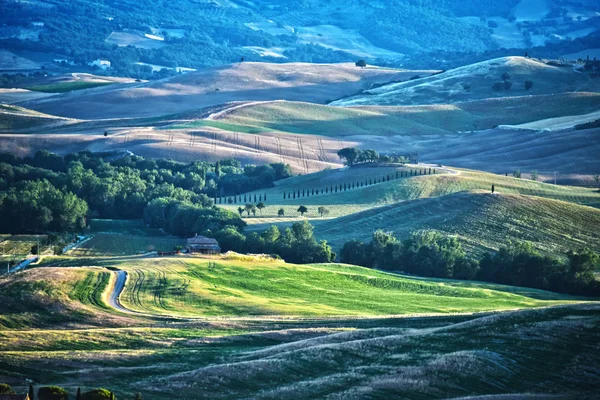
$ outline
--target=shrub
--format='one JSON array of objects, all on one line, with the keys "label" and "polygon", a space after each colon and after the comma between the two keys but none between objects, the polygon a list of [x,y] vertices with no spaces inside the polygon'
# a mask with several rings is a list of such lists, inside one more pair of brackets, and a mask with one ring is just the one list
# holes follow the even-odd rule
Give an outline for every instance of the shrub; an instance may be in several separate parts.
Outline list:
[{"label": "shrub", "polygon": [[524,82],[524,86],[525,90],[529,91],[533,86],[533,81],[529,80],[527,80]]},{"label": "shrub", "polygon": [[68,395],[67,391],[60,387],[54,386],[49,386],[45,387],[41,387],[38,391],[38,400],[68,400]]},{"label": "shrub", "polygon": [[15,394],[15,392],[10,385],[2,383],[0,383],[0,395],[8,395]]},{"label": "shrub", "polygon": [[116,400],[116,397],[113,397],[112,393],[106,389],[101,388],[99,389],[95,389],[91,391],[85,393],[81,395],[81,400]]},{"label": "shrub", "polygon": [[358,60],[355,64],[356,66],[361,68],[365,68],[367,65],[366,61],[363,59]]}]

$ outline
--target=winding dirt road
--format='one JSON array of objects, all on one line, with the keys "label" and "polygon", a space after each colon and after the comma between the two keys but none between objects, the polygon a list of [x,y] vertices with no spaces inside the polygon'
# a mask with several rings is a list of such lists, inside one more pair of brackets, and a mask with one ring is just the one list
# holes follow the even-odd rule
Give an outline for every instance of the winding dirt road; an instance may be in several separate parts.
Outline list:
[{"label": "winding dirt road", "polygon": [[120,296],[124,289],[127,278],[128,275],[126,271],[119,270],[115,271],[116,276],[116,280],[107,297],[108,305],[119,311],[131,314],[134,314],[135,312],[124,307],[122,305],[120,302]]}]

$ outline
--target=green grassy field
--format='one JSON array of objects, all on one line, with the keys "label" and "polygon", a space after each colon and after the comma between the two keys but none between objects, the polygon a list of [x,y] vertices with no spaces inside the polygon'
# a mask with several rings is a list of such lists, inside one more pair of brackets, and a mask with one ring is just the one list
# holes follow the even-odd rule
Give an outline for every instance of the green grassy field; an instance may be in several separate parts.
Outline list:
[{"label": "green grassy field", "polygon": [[32,247],[38,243],[38,240],[42,246],[48,241],[48,235],[20,235],[0,234],[0,255],[9,257],[14,256],[25,256],[31,253]]},{"label": "green grassy field", "polygon": [[25,87],[29,90],[47,93],[64,93],[78,90],[82,90],[96,87],[109,85],[115,83],[106,81],[105,82],[77,81],[67,81],[63,82],[60,82],[45,84],[36,85]]},{"label": "green grassy field", "polygon": [[[463,102],[456,104],[381,107],[375,106],[346,108],[296,102],[273,102],[251,105],[231,110],[217,121],[201,120],[183,125],[175,125],[179,128],[190,128],[208,126],[235,132],[258,133],[272,130],[298,134],[311,134],[335,137],[362,135],[377,135],[381,136],[402,135],[431,135],[488,129],[507,124],[513,125],[562,116],[586,114],[597,110],[600,103],[600,95],[596,93],[564,93],[559,94],[518,97],[505,97]],[[534,107],[542,102],[545,107]]]},{"label": "green grassy field", "polygon": [[139,235],[114,232],[116,233],[92,233],[93,237],[78,247],[69,252],[70,255],[79,257],[98,256],[110,256],[140,254],[156,251],[172,252],[176,246],[182,246],[186,244],[184,239],[174,237]]}]

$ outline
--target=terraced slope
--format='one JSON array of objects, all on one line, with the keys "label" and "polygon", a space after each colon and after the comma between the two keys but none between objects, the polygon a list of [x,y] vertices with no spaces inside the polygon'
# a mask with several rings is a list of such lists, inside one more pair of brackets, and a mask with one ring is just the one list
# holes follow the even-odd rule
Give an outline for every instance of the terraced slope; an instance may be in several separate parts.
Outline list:
[{"label": "terraced slope", "polygon": [[600,250],[600,235],[597,230],[600,223],[600,210],[563,201],[516,194],[508,194],[500,189],[500,193],[478,191],[461,192],[439,197],[414,200],[372,209],[340,218],[322,222],[316,225],[315,233],[317,237],[326,239],[334,246],[339,248],[350,239],[369,241],[373,231],[380,229],[393,232],[401,238],[407,238],[411,232],[422,229],[433,229],[457,236],[473,251],[478,252],[490,249],[497,249],[512,240],[530,240],[539,249],[555,254],[588,246],[596,251]]}]

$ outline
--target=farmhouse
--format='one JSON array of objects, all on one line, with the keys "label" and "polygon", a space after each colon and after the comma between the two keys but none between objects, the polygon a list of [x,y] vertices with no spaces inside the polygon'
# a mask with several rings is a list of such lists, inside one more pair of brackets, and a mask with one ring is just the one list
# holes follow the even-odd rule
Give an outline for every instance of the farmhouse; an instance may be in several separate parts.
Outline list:
[{"label": "farmhouse", "polygon": [[187,239],[187,243],[186,248],[188,253],[214,254],[217,254],[221,252],[221,250],[217,240],[203,236],[199,235],[195,235],[194,237]]},{"label": "farmhouse", "polygon": [[107,60],[99,59],[97,59],[87,64],[93,67],[98,67],[103,70],[106,70],[111,68],[111,62]]}]

